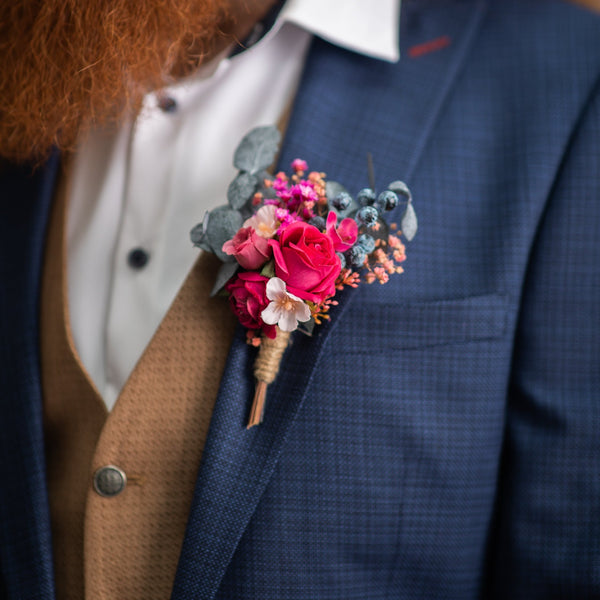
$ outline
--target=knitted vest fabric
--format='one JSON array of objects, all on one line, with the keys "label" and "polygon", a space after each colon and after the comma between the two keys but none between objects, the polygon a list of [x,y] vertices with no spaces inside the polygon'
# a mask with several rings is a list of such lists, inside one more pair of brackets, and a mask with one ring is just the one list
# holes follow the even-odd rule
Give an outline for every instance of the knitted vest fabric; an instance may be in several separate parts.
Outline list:
[{"label": "knitted vest fabric", "polygon": [[[41,314],[41,352],[48,477],[57,595],[62,600],[164,599],[170,596],[203,447],[236,321],[223,298],[209,298],[219,261],[210,255],[202,253],[124,387],[111,414],[107,414],[106,408],[77,355],[69,325],[66,272],[65,229],[67,189],[63,177],[51,218],[43,276]],[[121,494],[106,499],[93,490],[93,474],[98,468],[115,464],[127,474],[127,486]]]}]

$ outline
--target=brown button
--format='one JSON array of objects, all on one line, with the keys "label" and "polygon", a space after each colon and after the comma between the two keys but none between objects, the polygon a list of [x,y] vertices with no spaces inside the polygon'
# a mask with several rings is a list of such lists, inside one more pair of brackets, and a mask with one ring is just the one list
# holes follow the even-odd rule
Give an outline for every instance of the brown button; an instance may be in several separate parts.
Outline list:
[{"label": "brown button", "polygon": [[119,494],[125,489],[127,481],[126,474],[119,468],[113,465],[108,465],[98,469],[94,474],[93,479],[93,485],[96,492],[103,497],[113,497]]}]

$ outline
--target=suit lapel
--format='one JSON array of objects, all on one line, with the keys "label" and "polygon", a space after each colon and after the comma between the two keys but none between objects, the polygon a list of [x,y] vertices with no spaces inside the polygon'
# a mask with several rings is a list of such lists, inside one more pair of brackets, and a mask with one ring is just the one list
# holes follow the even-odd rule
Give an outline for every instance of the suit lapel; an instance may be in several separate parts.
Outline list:
[{"label": "suit lapel", "polygon": [[[316,39],[311,49],[281,152],[280,168],[286,169],[293,158],[305,158],[311,168],[325,171],[330,179],[340,181],[354,192],[366,185],[366,153],[372,152],[380,187],[400,177],[409,182],[484,13],[485,2],[426,2],[422,10],[417,2],[403,2],[402,28],[403,58],[398,65],[364,58]],[[203,457],[172,598],[200,597],[207,600],[214,597],[238,543],[268,483],[284,445],[286,437],[305,398],[305,392],[329,334],[343,314],[350,307],[353,289],[341,294],[331,322],[320,326],[312,338],[296,333],[284,356],[277,380],[269,387],[265,420],[260,426],[246,430],[245,425],[254,388],[252,368],[256,351],[245,343],[244,330],[238,328],[230,353],[217,400]]]},{"label": "suit lapel", "polygon": [[46,490],[38,345],[38,311],[39,285],[46,224],[58,167],[58,159],[55,155],[45,166],[32,174],[30,167],[11,169],[1,175],[2,201],[0,205],[0,265],[2,276],[0,291],[0,390],[0,412],[2,420],[2,433],[0,440],[0,558],[4,590],[9,597],[54,598],[51,554],[50,527]]}]

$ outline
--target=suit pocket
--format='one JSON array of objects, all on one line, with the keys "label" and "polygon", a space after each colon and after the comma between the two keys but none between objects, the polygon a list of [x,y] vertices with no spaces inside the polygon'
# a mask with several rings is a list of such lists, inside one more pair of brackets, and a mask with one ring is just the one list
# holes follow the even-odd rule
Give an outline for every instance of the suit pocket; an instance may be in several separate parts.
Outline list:
[{"label": "suit pocket", "polygon": [[503,336],[507,328],[508,297],[500,294],[488,294],[458,299],[409,303],[382,303],[350,306],[345,316],[351,320],[351,324],[339,322],[338,327],[351,329],[351,337],[357,340],[377,339],[375,347],[369,344],[367,349],[364,344],[344,344],[343,352],[360,354],[396,350],[407,350],[495,339]]}]

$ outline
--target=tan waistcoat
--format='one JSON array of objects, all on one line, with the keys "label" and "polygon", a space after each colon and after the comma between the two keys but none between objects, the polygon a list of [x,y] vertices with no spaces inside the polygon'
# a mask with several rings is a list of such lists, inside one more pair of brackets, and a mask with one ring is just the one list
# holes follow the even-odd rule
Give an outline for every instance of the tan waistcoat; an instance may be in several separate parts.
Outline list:
[{"label": "tan waistcoat", "polygon": [[[60,600],[166,599],[170,595],[191,502],[200,459],[235,323],[224,298],[209,298],[218,262],[214,257],[202,254],[127,382],[110,415],[79,359],[69,327],[65,254],[66,180],[63,176],[51,218],[43,276],[41,314],[41,341],[47,462],[57,593]],[[115,497],[102,497],[92,488],[93,474],[98,468],[115,464],[128,475],[124,491]]]}]

